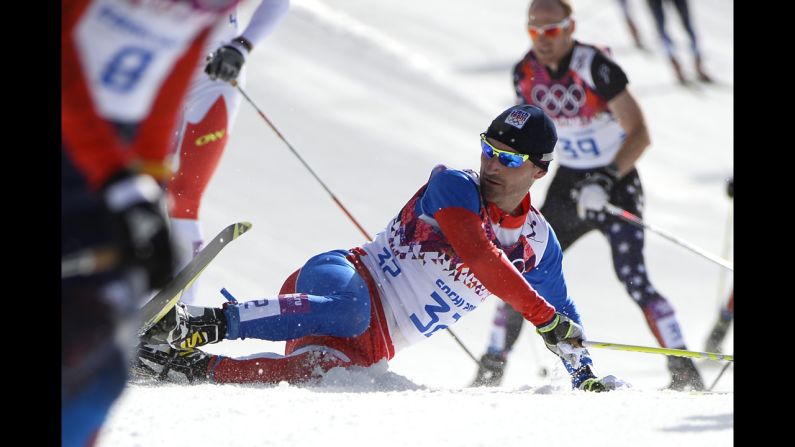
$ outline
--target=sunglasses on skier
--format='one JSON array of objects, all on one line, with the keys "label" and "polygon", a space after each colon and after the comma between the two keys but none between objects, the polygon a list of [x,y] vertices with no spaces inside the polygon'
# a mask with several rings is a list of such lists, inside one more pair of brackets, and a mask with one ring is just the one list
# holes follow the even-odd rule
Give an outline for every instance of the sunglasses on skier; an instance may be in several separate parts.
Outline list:
[{"label": "sunglasses on skier", "polygon": [[485,133],[480,134],[481,140],[481,146],[483,154],[489,159],[493,158],[496,155],[501,163],[507,167],[514,168],[520,167],[525,162],[529,159],[529,155],[506,151],[498,149],[489,143],[486,139]]},{"label": "sunglasses on skier", "polygon": [[554,38],[560,35],[564,29],[568,28],[570,24],[570,18],[567,17],[561,21],[556,23],[549,24],[541,26],[528,25],[528,32],[532,39],[537,39],[539,36],[544,35],[549,38]]}]

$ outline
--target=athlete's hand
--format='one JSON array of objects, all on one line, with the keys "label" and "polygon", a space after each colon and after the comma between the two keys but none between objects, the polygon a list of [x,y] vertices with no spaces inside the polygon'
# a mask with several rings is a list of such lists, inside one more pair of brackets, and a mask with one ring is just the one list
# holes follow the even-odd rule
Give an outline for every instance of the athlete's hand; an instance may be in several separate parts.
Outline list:
[{"label": "athlete's hand", "polygon": [[577,212],[579,217],[584,220],[588,211],[601,211],[608,202],[613,186],[618,180],[618,176],[617,169],[612,165],[608,165],[591,172],[582,180],[575,184],[572,195],[577,201]]},{"label": "athlete's hand", "polygon": [[147,274],[151,288],[161,288],[171,279],[173,272],[173,250],[170,239],[169,228],[163,206],[163,191],[159,184],[150,176],[145,174],[137,174],[125,169],[113,176],[104,186],[101,191],[106,206],[112,216],[115,236],[120,242],[123,258],[126,263],[143,268]]},{"label": "athlete's hand", "polygon": [[237,78],[245,61],[245,57],[242,51],[230,45],[226,45],[219,48],[208,57],[209,61],[204,70],[207,75],[213,80],[220,79],[223,81],[228,82]]},{"label": "athlete's hand", "polygon": [[547,348],[554,353],[570,363],[575,368],[579,368],[581,356],[586,352],[581,343],[584,338],[584,331],[581,326],[563,314],[556,313],[550,321],[536,329],[537,332],[543,339]]}]

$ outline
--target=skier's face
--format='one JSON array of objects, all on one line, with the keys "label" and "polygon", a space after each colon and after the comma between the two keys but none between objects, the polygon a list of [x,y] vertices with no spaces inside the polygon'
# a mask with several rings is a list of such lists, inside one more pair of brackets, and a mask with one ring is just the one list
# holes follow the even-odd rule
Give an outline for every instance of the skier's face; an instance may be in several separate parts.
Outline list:
[{"label": "skier's face", "polygon": [[565,9],[556,2],[535,2],[529,11],[528,31],[533,43],[533,52],[538,60],[545,65],[557,64],[568,52],[573,44],[572,35],[575,28],[575,21],[570,17],[566,17]]},{"label": "skier's face", "polygon": [[[519,204],[534,182],[545,175],[545,171],[529,160],[516,167],[508,167],[501,161],[499,156],[489,157],[482,153],[481,158],[480,179],[481,191],[485,200],[492,202],[504,210],[510,212]],[[488,144],[501,151],[516,153],[510,146],[486,137]]]}]

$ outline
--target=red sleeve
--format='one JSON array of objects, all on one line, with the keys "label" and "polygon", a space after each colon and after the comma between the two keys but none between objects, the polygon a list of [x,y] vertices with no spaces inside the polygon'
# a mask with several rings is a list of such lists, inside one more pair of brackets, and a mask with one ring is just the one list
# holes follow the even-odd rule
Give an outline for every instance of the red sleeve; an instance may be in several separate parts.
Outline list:
[{"label": "red sleeve", "polygon": [[175,64],[174,68],[159,90],[150,112],[139,129],[133,150],[134,156],[141,159],[146,171],[160,180],[167,180],[171,175],[164,171],[158,172],[156,168],[162,165],[170,151],[172,142],[172,134],[176,127],[182,105],[191,79],[202,54],[202,49],[211,29],[206,29],[196,37],[188,49]]},{"label": "red sleeve", "polygon": [[490,291],[509,304],[535,326],[540,326],[548,322],[555,315],[556,309],[539,295],[511,263],[500,249],[487,239],[479,216],[466,208],[448,207],[438,211],[434,216],[445,236],[455,251],[475,274],[478,280]]},{"label": "red sleeve", "polygon": [[166,180],[171,176],[164,163],[171,149],[172,137],[183,101],[196,66],[201,56],[201,51],[210,31],[209,27],[197,35],[189,48],[176,62],[173,69],[161,86],[149,114],[140,124],[131,149],[120,139],[115,128],[96,111],[89,89],[89,84],[82,70],[74,40],[73,33],[79,19],[89,4],[88,0],[77,0],[62,3],[62,70],[62,110],[61,114],[63,146],[74,164],[85,176],[90,185],[98,189],[113,173],[137,159],[140,163],[139,169],[162,181]]}]

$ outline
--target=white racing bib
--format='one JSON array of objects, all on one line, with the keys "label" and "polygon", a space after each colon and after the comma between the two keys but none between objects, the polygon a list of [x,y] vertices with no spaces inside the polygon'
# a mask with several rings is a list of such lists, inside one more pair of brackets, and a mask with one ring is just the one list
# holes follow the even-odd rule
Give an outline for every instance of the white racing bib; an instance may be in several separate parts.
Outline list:
[{"label": "white racing bib", "polygon": [[113,0],[95,0],[87,9],[75,31],[74,38],[82,68],[91,87],[89,91],[100,115],[105,119],[124,122],[140,121],[148,115],[159,90],[178,59],[182,56],[199,33],[218,17],[215,13],[196,10],[187,2],[170,2],[151,0],[136,2]]},{"label": "white racing bib", "polygon": [[555,147],[558,160],[561,166],[577,169],[584,169],[604,166],[612,162],[626,136],[623,130],[614,117],[608,113],[601,113],[584,124],[577,118],[571,119],[561,118],[555,119],[558,136],[558,141]]}]

